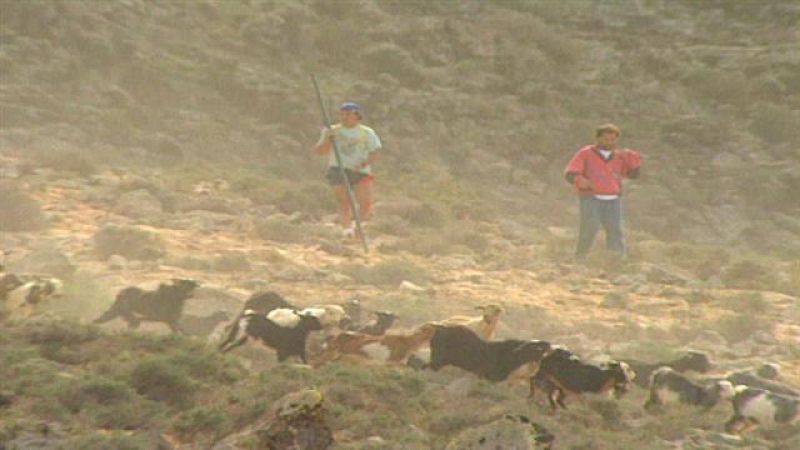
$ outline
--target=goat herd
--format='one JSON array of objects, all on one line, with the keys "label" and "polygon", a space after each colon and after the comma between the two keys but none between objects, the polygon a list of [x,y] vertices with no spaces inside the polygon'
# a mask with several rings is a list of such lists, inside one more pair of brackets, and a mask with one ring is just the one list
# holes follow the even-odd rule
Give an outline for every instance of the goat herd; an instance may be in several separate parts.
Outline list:
[{"label": "goat herd", "polygon": [[[278,362],[294,357],[315,367],[346,357],[406,365],[419,370],[454,366],[493,382],[528,380],[530,397],[539,390],[544,393],[553,411],[567,407],[566,398],[584,393],[623,395],[633,383],[651,391],[644,408],[654,411],[676,401],[708,409],[724,401],[732,402],[733,414],[724,427],[727,432],[741,434],[759,425],[789,424],[800,418],[800,392],[776,380],[779,375],[775,364],[766,364],[756,370],[734,372],[722,377],[695,381],[682,374],[689,371],[704,373],[713,368],[709,356],[693,351],[674,361],[647,363],[631,360],[591,364],[583,361],[571,351],[542,340],[492,340],[503,308],[495,303],[477,307],[482,313],[476,317],[456,316],[437,321],[431,321],[405,331],[390,329],[398,318],[394,313],[383,311],[373,312],[376,318],[365,323],[361,319],[363,309],[357,300],[341,305],[330,304],[304,308],[297,308],[275,292],[255,293],[246,301],[242,310],[224,329],[218,349],[226,353],[254,339],[277,351]],[[175,332],[184,332],[181,325],[184,304],[198,286],[194,280],[176,279],[150,291],[131,286],[120,291],[111,307],[94,322],[103,323],[119,317],[134,329],[143,321],[163,322]],[[0,278],[0,292],[8,310],[37,301],[33,292],[55,292],[60,285],[55,279],[24,283],[8,274]],[[227,315],[216,314],[206,319],[212,327]],[[28,286],[19,294],[14,293],[24,286]],[[8,297],[21,298],[9,302]]]}]

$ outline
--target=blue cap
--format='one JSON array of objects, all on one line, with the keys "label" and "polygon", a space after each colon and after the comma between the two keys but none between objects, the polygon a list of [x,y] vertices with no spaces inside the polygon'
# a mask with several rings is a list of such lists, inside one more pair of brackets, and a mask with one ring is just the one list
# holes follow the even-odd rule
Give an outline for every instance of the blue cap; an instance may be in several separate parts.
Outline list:
[{"label": "blue cap", "polygon": [[346,102],[342,104],[341,105],[339,109],[342,111],[346,111],[361,112],[361,108],[357,103],[353,102]]}]

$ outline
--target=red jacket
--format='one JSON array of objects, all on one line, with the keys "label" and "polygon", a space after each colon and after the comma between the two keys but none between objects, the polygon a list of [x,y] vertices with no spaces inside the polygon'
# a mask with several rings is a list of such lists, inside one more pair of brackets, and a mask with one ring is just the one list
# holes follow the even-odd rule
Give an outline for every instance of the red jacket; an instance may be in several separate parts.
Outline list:
[{"label": "red jacket", "polygon": [[[637,151],[629,150],[622,151],[614,150],[610,159],[606,161],[600,154],[596,145],[587,145],[582,148],[573,156],[565,170],[565,175],[568,181],[574,185],[579,195],[620,195],[622,188],[622,181],[623,177],[637,178],[642,159]],[[588,179],[593,187],[589,189],[578,189],[579,179]]]}]

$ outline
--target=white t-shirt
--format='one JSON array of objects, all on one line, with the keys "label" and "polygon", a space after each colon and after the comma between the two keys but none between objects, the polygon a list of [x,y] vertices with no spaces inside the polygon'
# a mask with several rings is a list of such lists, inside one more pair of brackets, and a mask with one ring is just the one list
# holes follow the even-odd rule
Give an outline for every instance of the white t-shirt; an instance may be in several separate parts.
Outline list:
[{"label": "white t-shirt", "polygon": [[[350,128],[339,125],[335,125],[331,127],[334,131],[335,141],[341,157],[343,167],[347,169],[353,169],[367,161],[369,154],[380,149],[382,145],[379,137],[373,129],[364,125],[360,124],[354,127]],[[338,167],[335,153],[331,151],[328,162],[328,167]],[[371,174],[371,166],[366,166],[358,171],[364,174]]]}]

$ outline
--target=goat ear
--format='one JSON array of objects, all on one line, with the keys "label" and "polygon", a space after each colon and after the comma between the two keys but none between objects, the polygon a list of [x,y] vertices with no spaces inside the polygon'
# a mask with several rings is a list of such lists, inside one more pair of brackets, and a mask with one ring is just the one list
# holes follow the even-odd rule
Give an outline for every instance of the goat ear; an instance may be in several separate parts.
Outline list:
[{"label": "goat ear", "polygon": [[487,308],[483,305],[478,305],[480,306],[476,306],[475,309],[481,311],[483,311]]}]

